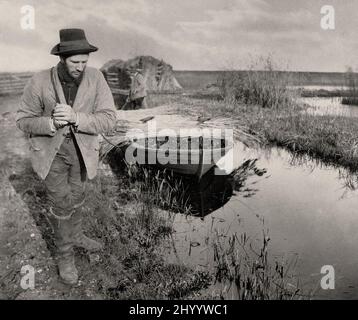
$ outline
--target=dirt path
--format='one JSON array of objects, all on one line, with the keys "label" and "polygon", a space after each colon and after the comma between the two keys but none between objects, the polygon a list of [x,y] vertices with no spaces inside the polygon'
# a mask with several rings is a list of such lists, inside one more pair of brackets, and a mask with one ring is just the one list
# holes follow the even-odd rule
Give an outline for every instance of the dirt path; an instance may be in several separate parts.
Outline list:
[{"label": "dirt path", "polygon": [[[23,199],[26,198],[26,193],[31,193],[32,189],[30,185],[26,186],[27,191],[21,195],[14,187],[13,183],[29,165],[28,159],[26,142],[21,132],[16,129],[15,124],[15,114],[13,110],[16,109],[19,97],[7,97],[3,103],[4,107],[1,111],[0,122],[0,147],[2,151],[0,154],[1,169],[0,184],[0,263],[0,297],[10,299],[34,299],[47,296],[49,282],[48,281],[54,271],[49,267],[52,263],[49,253],[27,205]],[[34,268],[35,274],[35,290],[23,290],[20,284],[22,275],[21,268],[25,266],[30,266]]]},{"label": "dirt path", "polygon": [[[23,133],[15,127],[15,118],[20,96],[4,97],[0,105],[0,146],[1,150],[0,157],[0,235],[0,299],[55,299],[78,298],[80,295],[85,298],[91,298],[90,293],[88,296],[64,285],[58,281],[57,270],[49,249],[49,243],[46,238],[44,230],[40,230],[47,211],[44,187],[40,180],[32,170],[28,154],[28,145]],[[32,267],[35,273],[35,289],[22,289],[21,280],[25,273],[21,273],[22,267]]]}]

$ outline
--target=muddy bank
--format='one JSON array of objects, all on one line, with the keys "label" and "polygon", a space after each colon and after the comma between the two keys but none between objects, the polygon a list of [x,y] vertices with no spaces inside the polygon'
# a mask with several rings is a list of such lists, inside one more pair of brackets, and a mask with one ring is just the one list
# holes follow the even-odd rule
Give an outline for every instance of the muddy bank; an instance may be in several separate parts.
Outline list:
[{"label": "muddy bank", "polygon": [[[50,285],[49,280],[53,271],[52,267],[53,263],[41,234],[36,226],[36,224],[24,199],[27,193],[33,190],[31,185],[26,186],[25,194],[21,194],[13,186],[11,179],[22,172],[23,168],[28,166],[26,141],[23,138],[21,133],[17,131],[14,125],[14,114],[12,109],[16,107],[17,98],[13,99],[9,97],[5,100],[7,103],[7,109],[3,110],[0,122],[0,146],[2,150],[0,157],[1,176],[0,177],[0,231],[0,294],[3,299],[32,299],[45,298],[49,296],[48,286]],[[23,290],[20,284],[22,275],[21,268],[28,265],[32,266],[35,270],[35,277],[36,285],[35,290]]]}]

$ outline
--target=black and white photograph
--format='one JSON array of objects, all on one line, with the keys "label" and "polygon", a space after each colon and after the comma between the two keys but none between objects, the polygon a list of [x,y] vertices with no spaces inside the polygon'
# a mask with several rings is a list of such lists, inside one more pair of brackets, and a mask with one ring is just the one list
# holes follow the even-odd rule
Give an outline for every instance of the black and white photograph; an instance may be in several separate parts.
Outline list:
[{"label": "black and white photograph", "polygon": [[[77,0],[0,0],[0,300],[105,300],[130,302],[124,312],[129,317],[165,318],[170,315],[230,315],[229,302],[243,300],[358,300],[358,116],[358,0],[180,0]],[[175,303],[166,309],[163,301]]]}]

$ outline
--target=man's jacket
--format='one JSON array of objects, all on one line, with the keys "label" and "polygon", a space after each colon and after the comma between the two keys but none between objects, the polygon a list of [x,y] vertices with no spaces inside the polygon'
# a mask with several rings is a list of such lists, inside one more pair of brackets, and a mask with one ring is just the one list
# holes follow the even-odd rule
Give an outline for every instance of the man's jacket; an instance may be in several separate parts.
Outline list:
[{"label": "man's jacket", "polygon": [[130,100],[133,100],[144,97],[147,95],[146,91],[146,87],[145,80],[142,74],[138,73],[136,73],[133,77],[132,79],[130,91],[130,97],[129,95]]},{"label": "man's jacket", "polygon": [[[33,76],[25,87],[20,107],[17,113],[17,127],[29,135],[29,141],[31,152],[31,159],[32,165],[36,173],[43,179],[45,179],[49,171],[54,158],[71,127],[67,126],[59,129],[55,132],[52,132],[50,123],[51,115],[56,105],[56,98],[54,89],[51,80],[51,69],[37,73]],[[90,67],[86,67],[73,106],[74,111],[78,113],[78,126],[73,132],[83,158],[86,168],[88,179],[96,177],[99,155],[99,143],[98,134],[111,131],[114,127],[116,123],[116,113],[112,94],[102,74],[99,70]],[[53,75],[54,84],[61,104],[66,104],[66,102],[58,75],[56,66]]]}]

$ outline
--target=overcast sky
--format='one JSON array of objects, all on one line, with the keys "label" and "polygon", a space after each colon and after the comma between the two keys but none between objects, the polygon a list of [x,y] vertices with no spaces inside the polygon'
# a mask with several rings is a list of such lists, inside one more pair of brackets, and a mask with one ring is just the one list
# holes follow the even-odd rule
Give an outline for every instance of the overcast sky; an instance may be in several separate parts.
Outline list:
[{"label": "overcast sky", "polygon": [[[272,54],[277,64],[283,69],[306,71],[345,71],[347,66],[351,66],[358,71],[358,1],[354,0],[229,0],[85,0],[14,0],[8,1],[0,0],[0,71],[23,71],[44,69],[56,63],[58,58],[49,54],[51,48],[59,42],[58,30],[62,28],[75,27],[84,28],[90,43],[99,47],[99,51],[91,55],[90,65],[100,67],[108,60],[114,58],[126,59],[136,55],[151,55],[157,58],[162,58],[178,70],[214,70],[230,68],[247,69],[251,60],[258,56]],[[22,30],[20,23],[21,15],[20,8],[25,5],[32,5],[35,10],[35,30]],[[332,5],[335,10],[335,30],[323,30],[320,25],[322,15],[320,11],[323,5]]]}]

